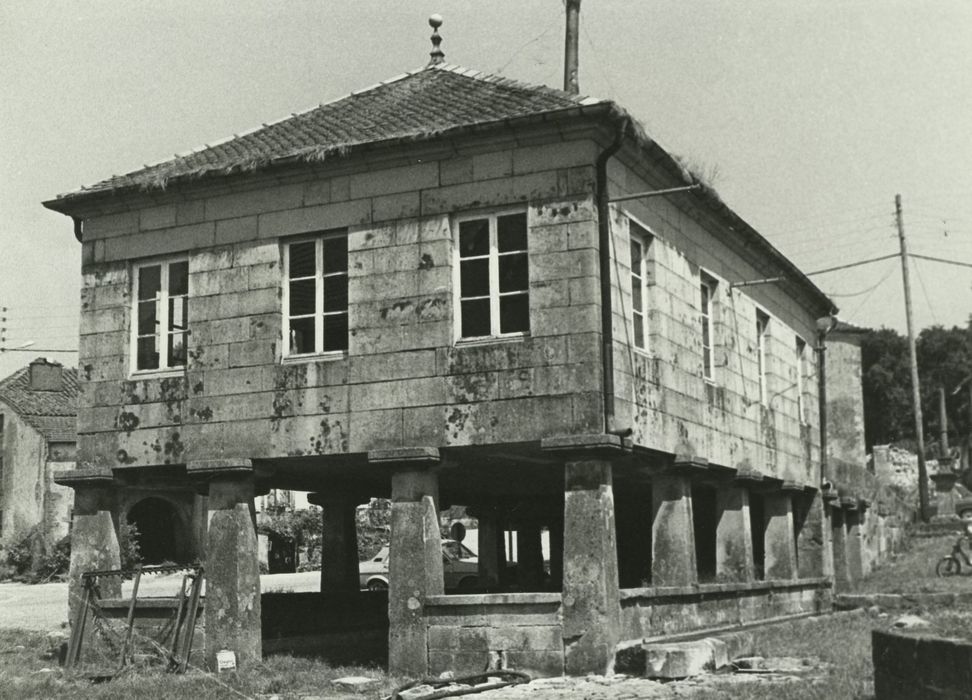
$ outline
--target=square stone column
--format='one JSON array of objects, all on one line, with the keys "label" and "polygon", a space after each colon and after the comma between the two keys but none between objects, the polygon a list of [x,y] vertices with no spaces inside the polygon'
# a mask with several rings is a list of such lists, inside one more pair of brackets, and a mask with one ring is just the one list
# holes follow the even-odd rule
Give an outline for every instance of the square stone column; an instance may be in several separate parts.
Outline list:
[{"label": "square stone column", "polygon": [[863,513],[856,502],[845,506],[846,549],[847,555],[847,576],[849,584],[854,584],[864,576],[864,547],[862,523]]},{"label": "square stone column", "polygon": [[680,470],[669,470],[652,476],[652,586],[681,586],[693,584],[698,581],[694,528],[691,481],[690,476]]},{"label": "square stone column", "polygon": [[717,506],[719,513],[716,538],[716,573],[718,582],[744,582],[753,580],[755,576],[748,489],[737,484],[730,483],[721,485],[717,492]]},{"label": "square stone column", "polygon": [[611,670],[615,649],[620,637],[620,607],[612,473],[612,463],[604,458],[567,462],[565,467],[564,542],[562,595],[563,605],[563,635],[565,647],[565,672],[569,675],[602,674]]},{"label": "square stone column", "polygon": [[309,493],[308,501],[322,508],[321,593],[342,592],[357,592],[360,588],[359,565],[356,520],[357,505],[364,498],[341,492]]},{"label": "square stone column", "polygon": [[[54,479],[56,483],[74,488],[73,523],[71,533],[71,555],[69,573],[69,622],[74,624],[82,599],[82,574],[87,572],[120,569],[120,552],[116,526],[112,518],[115,501],[112,472],[106,469],[76,469],[56,473]],[[101,597],[119,597],[121,593],[121,579],[117,577],[106,577],[99,582]]]},{"label": "square stone column", "polygon": [[205,567],[206,591],[204,607],[206,640],[205,655],[207,667],[216,670],[216,654],[223,649],[235,652],[238,667],[250,666],[262,660],[262,632],[259,560],[254,506],[255,486],[252,466],[245,460],[213,460],[188,463],[187,474],[208,480],[208,525]]},{"label": "square stone column", "polygon": [[551,536],[551,548],[562,542],[562,632],[564,648],[564,670],[567,675],[605,674],[613,670],[615,648],[620,638],[620,600],[613,486],[613,460],[626,454],[631,448],[616,435],[596,434],[546,438],[541,443],[542,449],[555,453],[564,460],[564,498],[562,538]]},{"label": "square stone column", "polygon": [[764,536],[765,540],[765,579],[770,580],[784,580],[796,578],[797,573],[796,556],[791,495],[787,490],[764,493],[764,517],[766,525]]},{"label": "square stone column", "polygon": [[825,503],[819,491],[805,491],[801,496],[794,496],[794,510],[793,515],[797,532],[797,548],[798,578],[817,578],[833,576],[833,551],[828,513]]},{"label": "square stone column", "polygon": [[517,574],[518,582],[524,591],[536,591],[541,590],[544,578],[542,544],[542,534],[540,524],[533,522],[519,524],[517,528]]},{"label": "square stone column", "polygon": [[831,523],[835,588],[846,590],[850,583],[848,568],[848,556],[844,512],[836,501],[831,509]]},{"label": "square stone column", "polygon": [[485,507],[476,511],[475,515],[478,522],[478,577],[480,587],[486,591],[493,591],[498,588],[505,563],[505,553],[499,519],[495,509],[490,507]]},{"label": "square stone column", "polygon": [[392,504],[390,534],[389,588],[389,674],[417,678],[428,674],[428,630],[424,615],[424,607],[427,597],[444,593],[443,563],[438,513],[438,478],[434,468],[439,462],[438,450],[434,448],[405,448],[394,450],[382,450],[369,453],[369,462],[392,467]]}]

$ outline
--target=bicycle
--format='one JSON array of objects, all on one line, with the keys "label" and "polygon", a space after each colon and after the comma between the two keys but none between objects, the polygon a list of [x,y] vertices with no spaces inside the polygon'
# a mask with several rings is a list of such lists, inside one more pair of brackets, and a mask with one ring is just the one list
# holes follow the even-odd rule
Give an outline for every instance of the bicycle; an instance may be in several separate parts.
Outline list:
[{"label": "bicycle", "polygon": [[945,577],[962,574],[963,562],[966,568],[972,569],[972,561],[962,546],[963,541],[967,540],[972,538],[968,532],[959,536],[953,545],[951,553],[941,558],[936,565],[936,574],[940,577]]}]

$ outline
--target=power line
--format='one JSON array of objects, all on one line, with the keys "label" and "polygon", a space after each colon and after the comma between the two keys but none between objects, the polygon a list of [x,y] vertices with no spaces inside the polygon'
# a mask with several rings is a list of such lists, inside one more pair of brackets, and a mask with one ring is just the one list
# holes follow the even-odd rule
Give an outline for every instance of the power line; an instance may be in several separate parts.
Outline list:
[{"label": "power line", "polygon": [[840,270],[847,269],[867,264],[880,261],[899,257],[899,253],[892,254],[838,266],[810,272],[804,273],[807,276],[817,275]]},{"label": "power line", "polygon": [[[926,288],[918,265],[915,265],[915,272],[919,282],[919,286],[921,287],[925,301],[929,308],[933,320],[935,324],[939,323],[934,307],[932,304]],[[912,257],[916,257],[914,253],[910,253]]]},{"label": "power line", "polygon": [[972,268],[972,263],[951,260],[937,257],[918,254],[914,253],[910,253],[910,257],[917,258],[930,261],[943,263],[958,266]]}]

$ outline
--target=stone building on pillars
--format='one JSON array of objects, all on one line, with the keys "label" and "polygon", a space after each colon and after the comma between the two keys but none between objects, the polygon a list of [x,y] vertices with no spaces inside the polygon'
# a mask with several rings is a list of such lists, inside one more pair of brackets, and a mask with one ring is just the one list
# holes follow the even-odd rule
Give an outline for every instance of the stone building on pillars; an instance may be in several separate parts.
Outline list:
[{"label": "stone building on pillars", "polygon": [[[235,649],[243,664],[290,639],[334,639],[354,626],[355,639],[377,639],[393,673],[413,675],[482,668],[489,659],[543,674],[605,672],[622,641],[813,611],[828,604],[831,587],[830,529],[820,495],[816,321],[836,308],[812,282],[659,145],[619,105],[434,62],[428,66],[239,136],[48,201],[45,206],[73,217],[83,252],[78,469],[59,477],[76,491],[74,568],[118,564],[112,514],[131,491],[165,493],[172,507],[206,512],[206,650]],[[322,593],[288,598],[260,594],[253,499],[271,487],[306,491],[324,510]],[[392,498],[389,594],[358,591],[354,507],[378,496]],[[479,585],[460,591],[445,591],[438,512],[462,504],[478,519]],[[505,533],[517,532],[517,566],[510,568]],[[551,544],[547,564],[539,544],[545,529]]]}]

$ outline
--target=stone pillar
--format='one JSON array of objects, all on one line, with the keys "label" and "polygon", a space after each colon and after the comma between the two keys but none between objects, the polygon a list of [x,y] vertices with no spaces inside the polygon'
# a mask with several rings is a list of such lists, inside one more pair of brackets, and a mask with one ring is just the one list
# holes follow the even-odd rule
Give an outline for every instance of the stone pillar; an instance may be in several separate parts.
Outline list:
[{"label": "stone pillar", "polygon": [[846,589],[850,582],[848,571],[848,564],[844,513],[836,502],[831,509],[831,521],[835,588]]},{"label": "stone pillar", "polygon": [[783,491],[765,493],[764,497],[765,539],[765,580],[782,580],[796,578],[796,553],[793,524],[792,503],[790,493]]},{"label": "stone pillar", "polygon": [[443,562],[438,514],[438,478],[434,468],[439,462],[438,449],[426,447],[373,451],[368,454],[369,463],[386,465],[395,470],[392,474],[392,502],[390,536],[389,587],[389,661],[388,670],[391,675],[418,678],[428,674],[428,628],[423,614],[427,597],[444,594]]},{"label": "stone pillar", "polygon": [[680,586],[689,585],[697,581],[697,572],[690,477],[673,470],[656,474],[652,477],[652,586]]},{"label": "stone pillar", "polygon": [[550,560],[550,575],[551,585],[558,589],[562,589],[563,580],[564,546],[564,522],[559,516],[552,521],[549,532]]},{"label": "stone pillar", "polygon": [[254,506],[255,491],[253,470],[248,460],[193,461],[186,466],[188,474],[208,479],[208,508],[209,514],[205,570],[206,590],[204,607],[206,639],[205,656],[207,666],[215,670],[217,653],[223,649],[235,652],[238,667],[250,666],[262,660],[262,635],[260,576]]},{"label": "stone pillar", "polygon": [[542,587],[544,578],[541,527],[536,522],[521,523],[517,530],[517,572],[518,582],[524,591],[539,591]]},{"label": "stone pillar", "polygon": [[500,557],[503,550],[502,536],[497,515],[493,508],[484,508],[477,512],[478,530],[478,573],[479,583],[483,590],[494,591],[499,587],[502,567],[505,567],[505,557]]},{"label": "stone pillar", "polygon": [[889,484],[893,473],[893,467],[890,460],[890,445],[875,445],[872,450],[873,462],[873,470],[879,484],[885,485]]},{"label": "stone pillar", "polygon": [[723,485],[717,492],[717,506],[719,515],[716,539],[716,573],[718,582],[746,582],[754,579],[754,564],[749,506],[749,494],[747,489],[730,485]]},{"label": "stone pillar", "polygon": [[[73,624],[82,600],[82,574],[91,571],[120,569],[120,553],[116,527],[112,519],[115,497],[111,470],[87,469],[76,469],[56,473],[54,479],[56,483],[72,487],[74,491],[73,523],[71,533],[71,554],[69,574],[69,621]],[[121,593],[121,578],[107,577],[99,581],[101,597],[119,597]]]},{"label": "stone pillar", "polygon": [[800,507],[794,509],[794,518],[801,518],[797,525],[798,578],[819,578],[833,575],[833,551],[831,543],[830,523],[826,517],[827,510],[819,492],[816,491],[809,495],[804,495],[801,499]]},{"label": "stone pillar", "polygon": [[308,501],[322,508],[321,593],[342,592],[354,592],[360,589],[359,564],[357,543],[356,508],[359,500],[348,494],[330,492],[309,494]]},{"label": "stone pillar", "polygon": [[565,466],[564,541],[562,597],[563,601],[563,634],[565,650],[565,671],[566,675],[603,674],[609,672],[613,663],[615,647],[620,639],[620,606],[611,460],[591,458],[580,461],[568,461]]},{"label": "stone pillar", "polygon": [[852,508],[845,508],[846,549],[847,555],[847,573],[848,583],[852,585],[863,577],[864,563],[864,550],[863,533],[861,525],[862,513],[855,502]]}]

